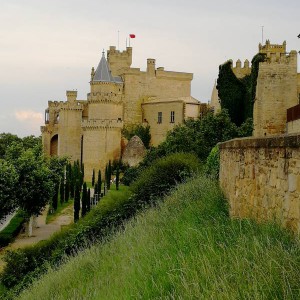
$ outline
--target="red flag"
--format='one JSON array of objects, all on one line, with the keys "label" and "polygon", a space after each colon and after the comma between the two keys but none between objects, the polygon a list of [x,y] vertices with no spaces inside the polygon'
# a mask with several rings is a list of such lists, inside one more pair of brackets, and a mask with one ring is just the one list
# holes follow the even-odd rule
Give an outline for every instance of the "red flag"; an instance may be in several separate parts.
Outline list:
[{"label": "red flag", "polygon": [[135,38],[136,37],[135,34],[129,34],[130,39],[131,38]]}]

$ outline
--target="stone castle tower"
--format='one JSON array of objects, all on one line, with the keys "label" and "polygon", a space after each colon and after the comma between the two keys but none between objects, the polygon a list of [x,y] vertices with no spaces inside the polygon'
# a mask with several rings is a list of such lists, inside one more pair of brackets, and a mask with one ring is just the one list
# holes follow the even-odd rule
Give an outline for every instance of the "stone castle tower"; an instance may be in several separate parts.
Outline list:
[{"label": "stone castle tower", "polygon": [[256,98],[254,104],[253,118],[254,122],[254,130],[253,134],[255,137],[259,137],[282,134],[286,132],[287,114],[287,109],[298,104],[299,86],[299,74],[297,74],[297,53],[294,49],[288,53],[286,51],[286,41],[281,45],[272,44],[267,40],[265,45],[263,46],[259,43],[259,52],[266,54],[266,61],[260,63],[256,90]]},{"label": "stone castle tower", "polygon": [[[282,44],[271,44],[268,39],[265,45],[259,44],[259,53],[266,54],[266,60],[259,63],[259,69],[257,81],[255,103],[254,101],[253,116],[254,127],[253,136],[260,137],[275,135],[300,131],[300,122],[288,122],[287,117],[287,110],[294,107],[299,104],[300,98],[300,75],[297,71],[297,52],[293,50],[289,52],[286,51],[286,44],[285,40]],[[237,59],[236,66],[231,68],[237,78],[241,79],[245,76],[251,74],[251,68],[247,59],[242,67],[241,61]],[[220,108],[220,100],[218,97],[218,92],[214,84],[211,100],[211,105],[216,113]],[[298,110],[300,111],[300,106]]]},{"label": "stone castle tower", "polygon": [[188,73],[165,71],[163,67],[156,68],[154,59],[147,59],[147,67],[146,71],[131,67],[132,59],[132,48],[128,47],[123,51],[116,50],[112,45],[107,52],[107,60],[104,51],[96,69],[91,68],[90,91],[86,100],[77,100],[77,91],[67,91],[67,101],[49,101],[45,114],[45,126],[41,127],[44,151],[48,155],[69,156],[73,161],[78,160],[84,163],[86,180],[91,179],[93,169],[103,171],[108,161],[121,158],[122,152],[122,129],[126,126],[141,124],[150,126],[151,138],[152,145],[158,145],[165,137],[167,132],[188,118],[198,118],[206,106],[191,96],[191,82],[194,74]]}]

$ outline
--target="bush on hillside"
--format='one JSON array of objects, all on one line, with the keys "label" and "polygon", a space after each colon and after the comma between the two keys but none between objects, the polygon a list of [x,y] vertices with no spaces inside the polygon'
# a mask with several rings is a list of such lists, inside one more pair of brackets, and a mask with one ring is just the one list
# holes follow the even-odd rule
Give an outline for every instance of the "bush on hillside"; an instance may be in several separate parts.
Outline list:
[{"label": "bush on hillside", "polygon": [[134,166],[132,167],[128,167],[124,172],[122,179],[122,183],[127,186],[129,186],[132,182],[136,180],[140,172],[140,168],[138,167],[134,167]]},{"label": "bush on hillside", "polygon": [[176,153],[157,160],[153,165],[144,170],[140,175],[136,181],[132,184],[131,189],[137,201],[143,205],[152,204],[159,197],[161,197],[169,191],[174,186],[178,183],[183,182],[188,177],[189,177],[200,168],[200,163],[198,159],[195,155],[186,153]]}]

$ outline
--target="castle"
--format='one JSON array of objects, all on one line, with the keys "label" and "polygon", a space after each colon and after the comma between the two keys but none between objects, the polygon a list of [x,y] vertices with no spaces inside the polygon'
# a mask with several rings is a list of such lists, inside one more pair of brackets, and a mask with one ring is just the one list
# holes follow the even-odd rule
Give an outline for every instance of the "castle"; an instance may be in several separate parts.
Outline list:
[{"label": "castle", "polygon": [[175,125],[183,123],[187,118],[198,118],[206,106],[191,96],[191,82],[194,74],[188,73],[165,71],[163,67],[156,68],[154,59],[147,59],[147,71],[142,71],[138,68],[132,68],[132,48],[128,47],[123,51],[116,50],[112,45],[107,52],[107,60],[104,51],[96,70],[92,67],[90,81],[90,92],[87,96],[87,100],[77,100],[77,91],[66,91],[67,101],[48,101],[48,107],[45,112],[45,126],[41,126],[43,147],[45,155],[68,155],[72,161],[79,160],[84,164],[86,181],[91,179],[93,169],[99,169],[104,170],[105,166],[109,160],[120,159],[123,148],[122,128],[138,124],[150,126],[151,144],[155,146],[163,141],[168,131],[173,129]]},{"label": "castle", "polygon": [[[254,128],[253,137],[261,137],[282,134],[300,132],[300,108],[299,104],[300,98],[300,73],[297,73],[297,51],[293,50],[289,52],[286,51],[286,44],[285,40],[282,44],[271,44],[268,39],[265,45],[259,44],[259,53],[266,54],[266,60],[260,63],[257,81],[256,92],[256,96],[254,104],[253,115]],[[240,59],[232,69],[237,78],[242,78],[251,73],[251,68],[247,59],[242,67]],[[218,96],[218,92],[215,85],[212,92],[211,101],[211,105],[216,111],[220,110],[220,100]]]}]

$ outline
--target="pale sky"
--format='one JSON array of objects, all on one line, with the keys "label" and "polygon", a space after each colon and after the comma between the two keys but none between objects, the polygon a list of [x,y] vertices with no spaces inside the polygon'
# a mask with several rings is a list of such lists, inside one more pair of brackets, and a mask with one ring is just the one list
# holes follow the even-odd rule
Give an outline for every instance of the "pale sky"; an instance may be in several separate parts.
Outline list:
[{"label": "pale sky", "polygon": [[65,91],[76,89],[80,99],[86,99],[86,95],[89,91],[89,84],[91,67],[97,67],[103,49],[107,50],[111,44],[118,47],[118,30],[120,50],[124,50],[126,38],[131,32],[136,35],[131,44],[133,48],[133,66],[145,71],[147,58],[155,58],[157,67],[161,66],[170,71],[178,71],[194,73],[194,79],[192,83],[192,96],[203,102],[210,100],[213,84],[218,75],[218,66],[228,59],[251,60],[258,50],[258,43],[262,41],[262,26],[264,26],[264,40],[270,39],[271,43],[281,43],[286,40],[288,50],[300,50],[300,39],[296,38],[300,31],[300,0],[278,1],[274,0],[270,1],[256,0],[246,1],[228,0],[224,1],[180,0],[116,0],[112,1],[76,0],[0,0],[0,98],[1,102],[0,119],[0,132],[8,132],[23,136],[32,134],[40,136],[40,127],[44,122],[44,113],[48,100],[65,100]]}]

